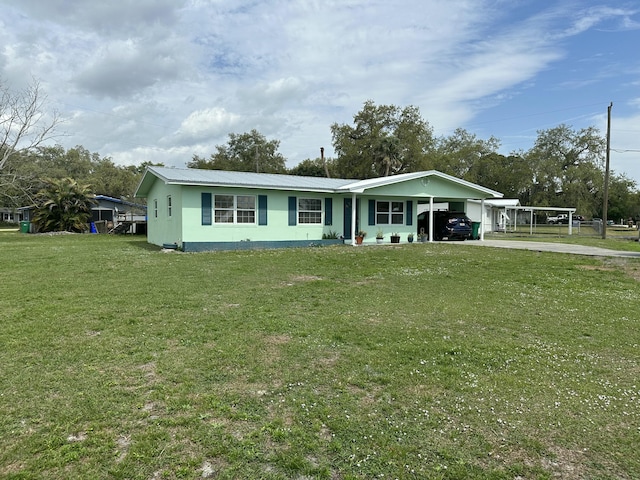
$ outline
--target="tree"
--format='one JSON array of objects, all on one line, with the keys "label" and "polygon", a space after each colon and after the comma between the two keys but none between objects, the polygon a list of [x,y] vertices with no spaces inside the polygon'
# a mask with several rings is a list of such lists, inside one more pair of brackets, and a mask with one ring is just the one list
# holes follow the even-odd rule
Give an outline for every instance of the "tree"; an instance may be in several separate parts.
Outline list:
[{"label": "tree", "polygon": [[453,134],[447,137],[442,137],[437,140],[435,150],[431,158],[427,169],[435,169],[454,176],[471,180],[465,177],[477,162],[490,155],[496,154],[500,146],[499,140],[492,136],[487,140],[483,140],[461,128],[457,128]]},{"label": "tree", "polygon": [[[640,220],[640,194],[637,190],[636,182],[630,179],[623,174],[619,175],[611,172],[609,183],[608,206],[608,218],[615,221],[631,219]],[[586,213],[602,218],[603,196],[602,189],[597,196],[593,211]]]},{"label": "tree", "polygon": [[330,176],[334,176],[335,168],[335,163],[333,159],[325,159],[323,163],[323,158],[318,158],[314,159],[305,159],[297,165],[289,170],[289,175],[296,175],[318,177],[327,177],[327,172],[329,170]]},{"label": "tree", "polygon": [[133,199],[136,188],[141,177],[141,174],[136,172],[135,169],[125,168],[115,165],[109,157],[95,160],[92,164],[92,170],[86,181],[95,186],[94,191],[100,194],[116,198]]},{"label": "tree", "polygon": [[117,198],[131,199],[144,170],[145,164],[138,166],[116,166],[110,158],[101,158],[98,153],[93,153],[80,145],[66,151],[62,146],[40,146],[29,152],[23,152],[10,158],[5,168],[5,175],[14,175],[15,179],[3,192],[5,202],[15,206],[29,205],[35,202],[35,195],[46,185],[43,179],[56,179],[71,178],[79,183],[93,185],[95,192]]},{"label": "tree", "polygon": [[393,105],[383,105],[377,106],[370,100],[365,102],[362,110],[354,116],[354,126],[334,123],[331,127],[332,141],[337,156],[336,163],[337,175],[346,178],[358,178],[363,179],[405,173],[419,170],[425,159],[427,152],[431,150],[433,143],[432,129],[421,116],[418,107],[409,106],[402,109]]},{"label": "tree", "polygon": [[604,162],[606,150],[606,141],[595,127],[590,127],[576,131],[563,124],[550,129],[538,131],[538,136],[532,149],[525,154],[525,158],[531,167],[533,174],[531,204],[537,206],[577,207],[578,212],[595,212],[597,208],[597,199],[603,186]]},{"label": "tree", "polygon": [[58,231],[80,232],[84,231],[92,215],[91,208],[95,201],[88,185],[80,185],[74,180],[70,178],[54,179],[46,181],[47,185],[38,193],[36,208],[33,217],[33,221],[41,232]]},{"label": "tree", "polygon": [[25,184],[16,186],[15,183],[21,180],[15,162],[12,169],[8,169],[8,161],[13,158],[16,162],[38,147],[51,139],[60,120],[56,112],[49,117],[45,114],[46,96],[42,94],[39,83],[35,80],[22,90],[15,92],[0,80],[0,192],[5,195],[25,190]]},{"label": "tree", "polygon": [[216,153],[212,154],[209,161],[194,154],[192,161],[187,163],[187,167],[209,169],[266,173],[286,173],[286,161],[282,154],[277,152],[280,142],[276,140],[269,140],[255,129],[248,133],[238,134],[230,133],[227,145],[216,145]]},{"label": "tree", "polygon": [[465,179],[472,182],[492,189],[502,193],[508,198],[518,198],[523,205],[527,204],[532,178],[532,172],[526,160],[520,155],[513,155],[505,156],[498,153],[490,153],[480,157],[469,166]]}]

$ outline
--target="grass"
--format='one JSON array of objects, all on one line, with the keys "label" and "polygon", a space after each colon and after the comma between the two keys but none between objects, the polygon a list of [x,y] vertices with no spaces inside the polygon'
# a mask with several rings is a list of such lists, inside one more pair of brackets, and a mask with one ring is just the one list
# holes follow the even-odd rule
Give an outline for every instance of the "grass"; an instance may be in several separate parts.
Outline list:
[{"label": "grass", "polygon": [[90,235],[37,236],[0,232],[1,265],[0,308],[0,478],[249,479],[367,479],[371,478],[484,479],[628,479],[640,477],[640,386],[638,382],[640,351],[640,263],[633,259],[606,259],[546,253],[432,244],[356,248],[345,246],[320,248],[188,254],[160,252],[140,238]]}]

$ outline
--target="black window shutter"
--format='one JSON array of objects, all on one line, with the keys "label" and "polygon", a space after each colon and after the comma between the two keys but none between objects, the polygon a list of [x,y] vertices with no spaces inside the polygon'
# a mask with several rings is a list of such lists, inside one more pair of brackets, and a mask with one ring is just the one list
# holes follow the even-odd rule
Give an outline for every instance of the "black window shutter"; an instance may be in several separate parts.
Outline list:
[{"label": "black window shutter", "polygon": [[325,225],[330,226],[328,225],[332,225],[332,198],[325,198]]},{"label": "black window shutter", "polygon": [[375,220],[376,220],[375,210],[376,206],[376,202],[374,199],[370,199],[368,203],[369,206],[368,211],[369,209],[368,216],[368,223],[370,226],[376,224]]},{"label": "black window shutter", "polygon": [[413,201],[411,200],[407,200],[406,205],[406,223],[407,227],[412,225],[413,213]]},{"label": "black window shutter", "polygon": [[202,225],[212,225],[212,194],[203,192],[201,195],[201,217]]},{"label": "black window shutter", "polygon": [[288,218],[288,225],[293,226],[297,225],[297,197],[293,196],[288,197],[288,209],[289,213]]},{"label": "black window shutter", "polygon": [[267,195],[258,195],[258,225],[267,225]]}]

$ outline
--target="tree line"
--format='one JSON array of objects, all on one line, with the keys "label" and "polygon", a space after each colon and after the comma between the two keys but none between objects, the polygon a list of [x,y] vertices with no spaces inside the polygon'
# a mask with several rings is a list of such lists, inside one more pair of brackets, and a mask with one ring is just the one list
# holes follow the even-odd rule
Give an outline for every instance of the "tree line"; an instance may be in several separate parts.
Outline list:
[{"label": "tree line", "polygon": [[[537,132],[537,137],[531,149],[504,155],[499,152],[501,144],[498,138],[481,139],[461,127],[448,136],[435,137],[432,128],[415,106],[376,105],[373,101],[367,101],[359,112],[354,115],[352,124],[331,124],[332,142],[336,156],[332,158],[307,158],[292,168],[286,168],[286,159],[278,153],[279,141],[270,140],[255,130],[242,134],[230,134],[227,144],[218,146],[208,159],[194,155],[187,167],[311,176],[362,179],[428,170],[436,170],[502,192],[506,198],[516,198],[524,205],[543,207],[575,207],[578,214],[590,217],[602,216],[606,141],[595,126],[577,130],[565,124]],[[635,182],[624,175],[613,172],[610,176],[608,218],[640,218],[640,195]]]},{"label": "tree line", "polygon": [[[427,170],[436,170],[502,192],[506,198],[518,198],[523,205],[569,207],[577,207],[577,213],[590,217],[601,216],[602,211],[606,141],[595,127],[576,130],[565,124],[539,132],[531,150],[499,154],[500,142],[497,138],[482,139],[462,128],[447,136],[437,137],[416,106],[377,105],[367,100],[350,125],[334,123],[330,127],[335,158],[309,157],[290,169],[285,158],[279,151],[280,141],[268,139],[256,130],[240,134],[230,133],[226,144],[218,145],[208,158],[195,155],[185,166],[195,168],[361,179]],[[4,87],[0,90],[0,139],[0,206],[24,206],[43,202],[42,191],[61,179],[67,179],[95,193],[130,200],[148,163],[135,166],[117,166],[112,160],[79,146],[66,150],[62,147],[45,145],[51,138],[59,120],[55,113],[44,120],[44,102],[38,84],[34,83],[16,95]],[[636,183],[625,176],[614,172],[610,177],[608,214],[610,218],[640,218],[640,196]]]}]

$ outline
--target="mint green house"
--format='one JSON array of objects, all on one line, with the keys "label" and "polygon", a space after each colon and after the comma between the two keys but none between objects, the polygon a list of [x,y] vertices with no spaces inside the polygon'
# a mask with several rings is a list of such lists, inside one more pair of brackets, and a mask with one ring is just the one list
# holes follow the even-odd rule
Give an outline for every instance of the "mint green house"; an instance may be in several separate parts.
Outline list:
[{"label": "mint green house", "polygon": [[432,213],[434,203],[448,202],[452,209],[465,210],[467,201],[502,197],[502,193],[435,171],[425,171],[364,180],[356,180],[209,170],[148,167],[134,196],[147,199],[147,233],[149,243],[161,246],[172,246],[188,251],[293,246],[305,246],[322,242],[323,236],[338,235],[347,243],[355,244],[358,231],[367,231],[364,243],[376,243],[376,233],[382,232],[387,243],[392,233],[398,233],[404,243],[410,233],[417,234],[418,204],[430,204]]}]

